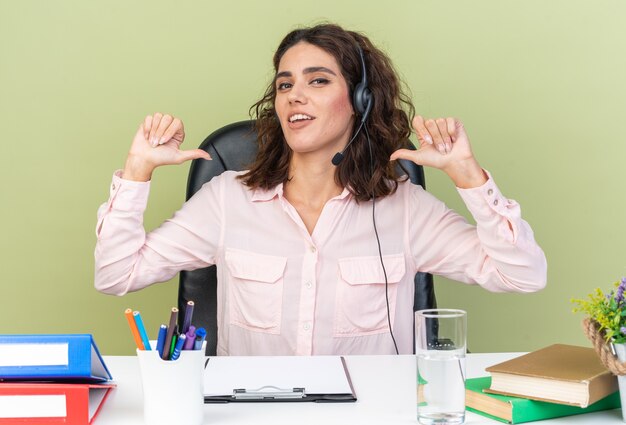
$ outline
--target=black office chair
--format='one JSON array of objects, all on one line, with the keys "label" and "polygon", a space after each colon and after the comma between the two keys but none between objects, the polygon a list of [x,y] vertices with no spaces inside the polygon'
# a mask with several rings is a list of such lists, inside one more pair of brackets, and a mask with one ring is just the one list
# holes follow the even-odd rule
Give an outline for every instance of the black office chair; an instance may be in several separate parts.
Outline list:
[{"label": "black office chair", "polygon": [[[253,162],[257,151],[256,134],[254,130],[254,121],[243,121],[228,125],[219,129],[207,137],[199,147],[211,155],[213,161],[197,160],[192,161],[188,179],[186,198],[188,199],[200,189],[202,185],[226,170],[243,170]],[[204,327],[207,331],[206,355],[216,355],[217,337],[217,278],[215,265],[205,268],[192,271],[181,271],[180,276],[178,299],[178,307],[182,312],[188,300],[195,301],[194,316],[194,325]],[[436,308],[436,301],[434,292],[432,275],[425,273],[416,273],[415,281],[414,311],[430,308]],[[403,168],[408,174],[411,182],[425,187],[423,168],[410,161],[399,160]],[[406,148],[415,149],[412,144]]]}]

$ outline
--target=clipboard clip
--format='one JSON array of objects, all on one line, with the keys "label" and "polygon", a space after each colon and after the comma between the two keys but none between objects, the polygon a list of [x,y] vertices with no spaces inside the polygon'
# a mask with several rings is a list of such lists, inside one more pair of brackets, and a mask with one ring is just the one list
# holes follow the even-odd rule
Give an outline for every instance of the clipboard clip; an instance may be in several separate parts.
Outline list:
[{"label": "clipboard clip", "polygon": [[257,389],[245,390],[247,389],[233,389],[233,398],[237,400],[257,400],[290,399],[301,399],[305,397],[305,388],[282,389],[274,386],[264,386]]}]

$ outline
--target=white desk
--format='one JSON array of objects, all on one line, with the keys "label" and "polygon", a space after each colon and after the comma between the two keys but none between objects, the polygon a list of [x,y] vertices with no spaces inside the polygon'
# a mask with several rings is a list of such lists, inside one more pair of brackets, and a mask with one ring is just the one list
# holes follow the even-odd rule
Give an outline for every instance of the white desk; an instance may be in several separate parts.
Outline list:
[{"label": "white desk", "polygon": [[[416,424],[416,360],[414,356],[404,355],[400,356],[351,356],[345,357],[358,399],[357,403],[237,403],[205,405],[205,425],[232,424],[277,425],[286,424],[303,425],[307,424],[324,425],[338,424],[347,425],[351,424],[366,425]],[[96,420],[94,425],[143,425],[142,394],[137,358],[133,356],[105,356],[105,360],[118,386],[110,395]],[[540,425],[559,424],[622,424],[620,409],[543,421]],[[515,357],[517,353],[497,353],[493,354],[469,354],[467,364],[467,374],[468,378],[486,375],[484,367]],[[482,416],[468,412],[466,416],[466,424],[501,424]]]}]

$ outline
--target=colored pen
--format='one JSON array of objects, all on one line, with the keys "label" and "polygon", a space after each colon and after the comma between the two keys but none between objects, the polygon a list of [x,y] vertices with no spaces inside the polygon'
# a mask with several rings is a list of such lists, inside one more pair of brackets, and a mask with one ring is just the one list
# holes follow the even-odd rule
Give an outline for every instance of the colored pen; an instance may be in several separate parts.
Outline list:
[{"label": "colored pen", "polygon": [[186,339],[186,335],[182,333],[179,337],[173,352],[171,356],[171,360],[177,360],[179,357]]},{"label": "colored pen", "polygon": [[133,311],[128,307],[125,311],[125,315],[129,324],[130,329],[136,344],[137,348],[144,351],[144,346],[143,344],[133,316]]},{"label": "colored pen", "polygon": [[161,358],[164,360],[169,360],[170,352],[170,348],[175,330],[178,313],[178,309],[174,306],[171,310],[170,320],[165,341],[164,346],[163,354]]},{"label": "colored pen", "polygon": [[172,338],[171,344],[169,352],[169,358],[171,361],[171,357],[173,353],[178,340],[178,335],[179,334],[175,333]]},{"label": "colored pen", "polygon": [[193,350],[194,347],[196,334],[195,333],[195,326],[191,325],[189,329],[185,335],[186,337],[185,343],[183,347],[183,350]]},{"label": "colored pen", "polygon": [[192,301],[188,301],[185,310],[185,314],[183,323],[182,332],[186,334],[189,329],[191,322],[193,314],[194,306],[194,302]]},{"label": "colored pen", "polygon": [[194,346],[194,350],[200,350],[202,349],[202,345],[206,337],[206,330],[202,327],[201,327],[196,330],[196,336]]},{"label": "colored pen", "polygon": [[139,311],[134,311],[133,314],[136,325],[138,330],[145,349],[146,350],[152,350],[146,331]]},{"label": "colored pen", "polygon": [[160,326],[157,341],[157,350],[159,354],[160,357],[163,358],[163,353],[167,331],[167,326],[163,324],[161,325]]}]

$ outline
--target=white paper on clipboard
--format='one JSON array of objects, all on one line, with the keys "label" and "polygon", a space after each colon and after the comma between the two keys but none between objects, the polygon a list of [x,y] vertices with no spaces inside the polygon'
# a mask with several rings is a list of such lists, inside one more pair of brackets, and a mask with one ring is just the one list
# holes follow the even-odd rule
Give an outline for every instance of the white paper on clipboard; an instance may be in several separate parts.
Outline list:
[{"label": "white paper on clipboard", "polygon": [[232,395],[234,390],[241,389],[249,391],[257,390],[268,386],[281,389],[303,388],[306,394],[322,394],[326,395],[343,394],[354,394],[348,374],[341,356],[274,356],[270,357],[260,356],[243,357],[235,356],[218,356],[209,358],[204,374],[204,397],[223,396]]}]

